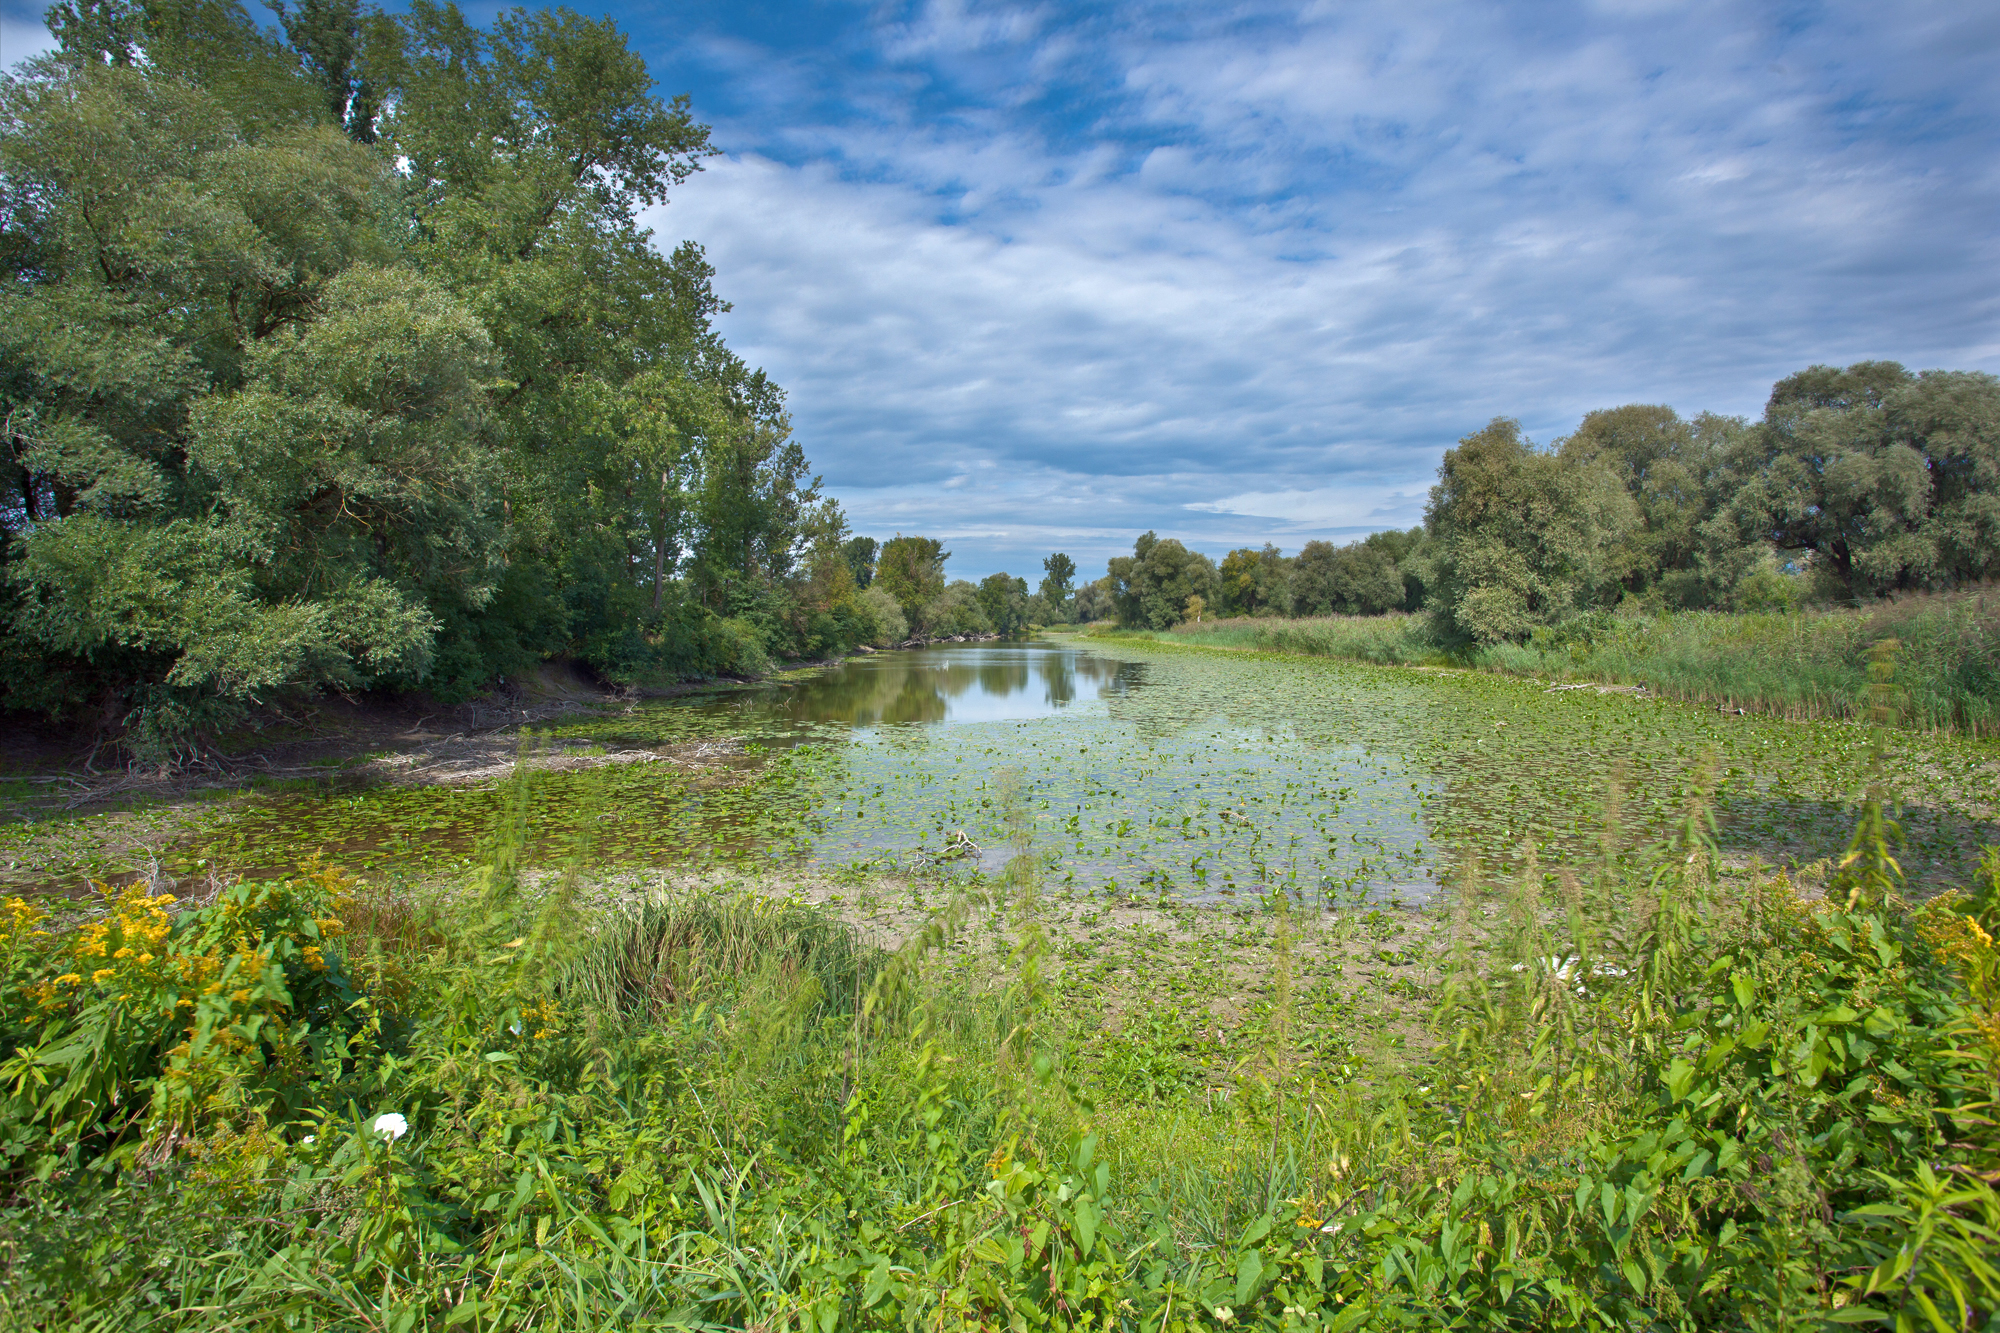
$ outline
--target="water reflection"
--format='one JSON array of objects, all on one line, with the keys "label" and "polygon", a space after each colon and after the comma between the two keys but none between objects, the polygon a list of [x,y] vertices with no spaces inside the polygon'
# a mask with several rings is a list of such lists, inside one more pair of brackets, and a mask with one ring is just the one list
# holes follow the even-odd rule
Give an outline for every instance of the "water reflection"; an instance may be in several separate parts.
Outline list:
[{"label": "water reflection", "polygon": [[713,714],[755,713],[790,725],[780,729],[802,736],[824,725],[861,730],[890,726],[1021,721],[1052,716],[1078,703],[1125,692],[1138,681],[1141,666],[1051,643],[980,643],[885,653],[853,659],[816,675],[781,686],[735,694],[686,706]]}]

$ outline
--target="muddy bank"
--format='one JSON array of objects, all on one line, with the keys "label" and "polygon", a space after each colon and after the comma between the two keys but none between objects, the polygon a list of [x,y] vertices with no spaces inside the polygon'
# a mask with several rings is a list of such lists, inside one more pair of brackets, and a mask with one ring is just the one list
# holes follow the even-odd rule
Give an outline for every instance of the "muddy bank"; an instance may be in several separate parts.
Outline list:
[{"label": "muddy bank", "polygon": [[[751,687],[794,671],[837,664],[833,661],[789,664],[761,680],[719,678],[644,689],[612,686],[573,662],[546,662],[530,676],[502,680],[495,688],[461,703],[445,704],[421,695],[330,695],[307,701],[268,705],[194,755],[168,767],[119,763],[112,742],[50,724],[13,726],[0,739],[0,821],[37,819],[205,797],[269,782],[330,777],[458,785],[495,780],[511,769],[525,731],[589,716],[615,716],[645,701]],[[538,741],[531,764],[555,770],[665,760],[701,765],[722,752],[714,745],[594,754],[585,742]]]}]

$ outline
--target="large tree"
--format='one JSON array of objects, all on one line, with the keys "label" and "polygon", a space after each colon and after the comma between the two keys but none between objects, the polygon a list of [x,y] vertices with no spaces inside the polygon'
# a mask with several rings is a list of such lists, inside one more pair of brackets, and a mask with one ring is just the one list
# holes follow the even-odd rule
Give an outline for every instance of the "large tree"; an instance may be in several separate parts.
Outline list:
[{"label": "large tree", "polygon": [[927,626],[929,609],[942,597],[945,589],[944,566],[951,556],[940,540],[916,536],[899,535],[883,545],[877,560],[875,580],[898,603],[911,628],[921,629]]},{"label": "large tree", "polygon": [[1268,543],[1261,548],[1243,548],[1229,552],[1221,563],[1218,575],[1218,612],[1223,615],[1258,615],[1284,612],[1290,600],[1289,587],[1291,565],[1276,546]]},{"label": "large tree", "polygon": [[1208,602],[1217,598],[1217,575],[1214,563],[1207,556],[1189,550],[1176,539],[1160,539],[1150,530],[1135,541],[1133,557],[1114,557],[1109,563],[1110,593],[1121,625],[1158,630],[1170,628],[1186,617],[1188,598],[1198,595]]},{"label": "large tree", "polygon": [[1055,552],[1043,560],[1044,576],[1040,583],[1039,592],[1052,617],[1059,621],[1068,619],[1072,609],[1071,602],[1073,583],[1077,568],[1072,558],[1062,552]]},{"label": "large tree", "polygon": [[1485,643],[1513,639],[1617,595],[1621,573],[1620,552],[1636,517],[1633,499],[1609,470],[1536,449],[1513,420],[1499,418],[1446,452],[1425,515],[1432,535],[1430,604],[1446,634]]},{"label": "large tree", "polygon": [[775,385],[731,354],[712,326],[723,304],[699,247],[659,248],[637,218],[698,168],[708,140],[683,99],[664,100],[615,26],[561,9],[505,12],[486,30],[426,0],[397,17],[344,0],[300,0],[278,9],[283,31],[260,28],[235,0],[76,0],[49,13],[62,51],[18,69],[0,93],[0,395],[5,706],[57,711],[91,701],[109,721],[129,714],[143,733],[184,735],[273,690],[390,685],[458,696],[547,653],[571,652],[620,679],[737,668],[769,651],[796,655],[871,632],[839,543],[846,526],[807,465]]},{"label": "large tree", "polygon": [[1027,624],[1028,587],[1026,580],[1008,575],[1003,571],[986,577],[978,586],[977,599],[980,609],[996,633],[1010,637],[1020,632]]},{"label": "large tree", "polygon": [[1950,586],[2000,575],[2000,380],[1985,373],[1931,371],[1916,376],[1895,362],[1810,367],[1774,385],[1760,426],[1744,435],[1728,459],[1733,492],[1716,526],[1729,541],[1764,543],[1805,557],[1825,592],[1854,599],[1906,588]]},{"label": "large tree", "polygon": [[1291,583],[1291,613],[1308,616],[1377,614],[1403,608],[1406,585],[1395,559],[1384,544],[1357,541],[1337,548],[1325,541],[1309,542],[1295,559]]}]

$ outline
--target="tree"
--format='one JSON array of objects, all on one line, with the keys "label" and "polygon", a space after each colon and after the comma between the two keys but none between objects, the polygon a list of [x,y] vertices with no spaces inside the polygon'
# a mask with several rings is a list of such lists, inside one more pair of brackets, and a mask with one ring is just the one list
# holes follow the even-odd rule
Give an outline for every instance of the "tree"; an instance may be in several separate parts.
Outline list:
[{"label": "tree", "polygon": [[1296,559],[1291,586],[1291,610],[1295,615],[1370,615],[1403,608],[1405,596],[1404,579],[1386,544],[1358,541],[1337,548],[1322,540],[1308,543]]},{"label": "tree", "polygon": [[1111,618],[1116,615],[1116,608],[1112,593],[1112,582],[1108,575],[1078,587],[1074,599],[1072,612],[1077,622],[1086,624]]},{"label": "tree", "polygon": [[684,98],[664,101],[615,26],[561,10],[505,13],[486,31],[425,0],[398,17],[346,0],[288,0],[276,31],[260,28],[236,0],[70,0],[49,14],[62,49],[0,84],[0,341],[1,687],[6,707],[94,713],[156,738],[215,728],[243,701],[327,687],[417,686],[450,700],[547,654],[573,653],[614,679],[672,678],[842,647],[876,632],[843,548],[847,527],[791,436],[782,391],[727,350],[712,323],[724,304],[699,246],[660,251],[637,217],[692,174],[710,149]]},{"label": "tree", "polygon": [[1729,448],[1746,427],[1741,420],[1704,413],[1689,422],[1665,405],[1633,405],[1587,413],[1575,433],[1558,442],[1557,453],[1578,466],[1607,468],[1633,498],[1638,521],[1629,528],[1612,562],[1621,568],[1620,581],[1626,590],[1675,607],[1710,604],[1720,593],[1712,542],[1703,536],[1703,525],[1713,518],[1727,494],[1722,465]]},{"label": "tree", "polygon": [[1028,586],[1025,580],[1000,572],[987,577],[978,585],[977,600],[980,609],[994,631],[1005,637],[1012,637],[1026,626]]},{"label": "tree", "polygon": [[1636,517],[1633,500],[1609,470],[1536,450],[1514,421],[1498,417],[1483,430],[1466,437],[1444,455],[1425,516],[1433,537],[1431,605],[1445,633],[1485,643],[1514,639],[1616,595],[1621,570],[1615,557]]},{"label": "tree", "polygon": [[1169,628],[1184,617],[1188,598],[1199,594],[1207,601],[1217,594],[1217,573],[1209,557],[1190,551],[1175,539],[1160,539],[1150,530],[1135,541],[1134,556],[1113,558],[1109,563],[1110,595],[1121,625],[1158,630]]},{"label": "tree", "polygon": [[481,384],[491,372],[491,341],[472,313],[433,284],[380,265],[394,254],[376,226],[386,164],[334,131],[300,123],[249,136],[215,96],[137,65],[81,62],[7,84],[0,165],[11,188],[5,246],[14,277],[0,303],[0,386],[7,429],[0,464],[13,502],[0,509],[16,606],[7,631],[21,640],[6,684],[10,704],[57,710],[95,696],[105,717],[151,707],[155,734],[175,719],[208,725],[260,691],[291,684],[348,686],[420,678],[434,661],[435,599],[477,606],[489,597],[502,539],[492,511],[497,476],[486,450]]},{"label": "tree", "polygon": [[1219,571],[1217,609],[1221,615],[1257,615],[1283,611],[1289,604],[1290,564],[1275,545],[1266,544],[1262,549],[1244,548],[1232,551],[1225,556]]},{"label": "tree", "polygon": [[1950,586],[2000,574],[2000,509],[1994,487],[2000,479],[2000,380],[1983,373],[1935,372],[1913,375],[1895,362],[1861,362],[1843,369],[1816,365],[1774,385],[1762,421],[1731,450],[1727,465],[1734,491],[1712,529],[1726,543],[1766,545],[1807,556],[1810,568],[1828,595],[1858,599],[1897,589]]},{"label": "tree", "polygon": [[1364,545],[1380,551],[1394,563],[1403,586],[1403,597],[1400,603],[1386,609],[1420,610],[1425,604],[1427,589],[1423,579],[1423,571],[1427,563],[1430,535],[1424,527],[1418,526],[1407,530],[1386,530],[1374,533],[1363,539]]},{"label": "tree", "polygon": [[1055,620],[1067,620],[1070,610],[1071,591],[1076,570],[1075,562],[1065,553],[1055,552],[1042,561],[1045,574],[1041,582],[1039,591]]},{"label": "tree", "polygon": [[925,608],[931,618],[925,627],[927,633],[937,637],[974,636],[992,632],[994,627],[982,611],[977,587],[967,580],[954,580],[944,587],[936,599]]},{"label": "tree", "polygon": [[939,540],[921,537],[906,537],[900,534],[883,545],[876,566],[876,582],[896,600],[913,631],[928,629],[927,611],[941,598],[945,589],[944,566],[950,557]]},{"label": "tree", "polygon": [[867,590],[873,582],[880,544],[876,539],[862,536],[856,536],[847,540],[842,549],[843,555],[847,561],[857,588]]}]

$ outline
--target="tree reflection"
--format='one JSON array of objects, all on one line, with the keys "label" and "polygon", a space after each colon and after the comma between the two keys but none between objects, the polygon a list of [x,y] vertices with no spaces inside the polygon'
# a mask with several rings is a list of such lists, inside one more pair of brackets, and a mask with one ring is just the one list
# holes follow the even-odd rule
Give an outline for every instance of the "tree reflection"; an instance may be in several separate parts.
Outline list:
[{"label": "tree reflection", "polygon": [[989,718],[996,712],[1023,717],[1052,713],[1082,698],[1125,692],[1134,681],[1129,663],[1036,644],[961,650],[921,650],[887,653],[848,661],[836,668],[796,684],[766,701],[792,722],[845,724],[854,727],[942,722],[955,715]]}]

